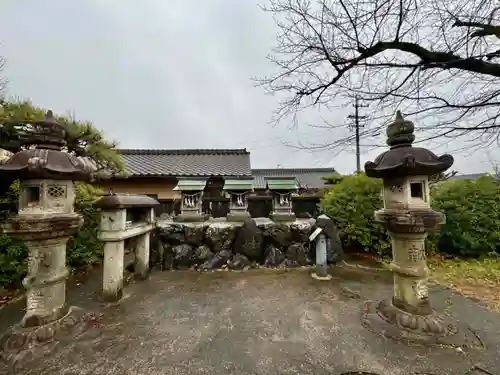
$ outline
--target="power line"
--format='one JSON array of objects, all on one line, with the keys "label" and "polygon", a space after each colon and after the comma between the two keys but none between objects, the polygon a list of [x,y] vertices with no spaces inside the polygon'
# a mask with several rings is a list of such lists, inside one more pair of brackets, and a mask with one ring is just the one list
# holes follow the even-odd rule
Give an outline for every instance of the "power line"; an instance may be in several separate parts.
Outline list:
[{"label": "power line", "polygon": [[364,115],[360,115],[359,108],[364,107],[368,107],[368,105],[363,105],[359,103],[359,98],[357,95],[355,98],[355,102],[354,106],[355,110],[354,114],[347,117],[350,119],[354,119],[355,138],[356,146],[356,154],[357,172],[361,172],[360,148],[360,128],[365,126],[360,124],[360,119],[365,119],[369,116]]}]

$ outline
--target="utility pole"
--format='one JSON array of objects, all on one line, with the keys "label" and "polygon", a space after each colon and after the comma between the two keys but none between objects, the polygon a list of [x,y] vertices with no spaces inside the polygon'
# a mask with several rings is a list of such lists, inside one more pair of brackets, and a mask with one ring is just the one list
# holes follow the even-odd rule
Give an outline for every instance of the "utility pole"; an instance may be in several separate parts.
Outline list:
[{"label": "utility pole", "polygon": [[348,118],[350,119],[354,119],[355,137],[356,147],[356,151],[357,173],[361,172],[360,148],[360,128],[365,126],[360,124],[360,119],[365,119],[369,116],[360,115],[359,108],[364,107],[368,107],[368,105],[363,105],[359,103],[359,98],[357,95],[355,98],[355,104],[353,105],[355,109],[354,115],[349,115]]}]

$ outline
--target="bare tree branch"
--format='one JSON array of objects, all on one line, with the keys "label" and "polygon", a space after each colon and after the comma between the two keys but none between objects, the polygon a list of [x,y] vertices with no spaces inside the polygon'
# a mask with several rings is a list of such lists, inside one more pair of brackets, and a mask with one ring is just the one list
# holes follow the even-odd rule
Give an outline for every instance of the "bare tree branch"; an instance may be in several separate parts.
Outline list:
[{"label": "bare tree branch", "polygon": [[[306,108],[344,102],[349,97],[356,95],[363,101],[374,104],[375,110],[371,115],[370,121],[381,121],[380,125],[367,130],[367,136],[379,132],[383,122],[399,108],[427,130],[426,140],[439,138],[464,139],[472,146],[500,143],[500,8],[497,0],[453,0],[449,2],[433,0],[269,0],[268,6],[262,9],[273,14],[279,31],[271,60],[279,69],[276,75],[256,80],[270,92],[286,94],[276,113],[275,121],[279,121]],[[352,141],[348,136],[328,142],[328,147],[339,147]]]}]

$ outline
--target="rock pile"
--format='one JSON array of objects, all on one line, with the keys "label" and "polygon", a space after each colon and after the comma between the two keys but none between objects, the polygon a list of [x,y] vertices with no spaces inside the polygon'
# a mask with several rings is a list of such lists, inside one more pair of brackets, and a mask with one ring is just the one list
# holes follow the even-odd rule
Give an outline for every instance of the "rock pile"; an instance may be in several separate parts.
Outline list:
[{"label": "rock pile", "polygon": [[[289,223],[282,223],[274,222],[268,219],[250,219],[242,223],[215,221],[210,221],[202,223],[180,223],[169,221],[159,222],[155,240],[155,251],[152,255],[152,262],[167,270],[192,268],[202,271],[220,268],[228,268],[234,270],[245,270],[260,266],[272,268],[283,268],[305,266],[312,264],[315,257],[315,245],[309,243],[309,236],[315,225],[315,219],[304,219]],[[342,252],[338,231],[334,239],[328,241],[328,259],[333,261],[337,259]]]}]

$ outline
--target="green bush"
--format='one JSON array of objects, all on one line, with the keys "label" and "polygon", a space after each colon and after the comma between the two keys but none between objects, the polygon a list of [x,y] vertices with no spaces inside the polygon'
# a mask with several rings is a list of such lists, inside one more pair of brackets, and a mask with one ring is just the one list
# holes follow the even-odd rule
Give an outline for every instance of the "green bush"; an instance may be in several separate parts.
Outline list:
[{"label": "green bush", "polygon": [[[447,218],[446,224],[441,227],[438,233],[430,234],[428,242],[428,251],[437,251],[457,256],[470,257],[478,257],[487,256],[499,251],[500,243],[500,184],[494,177],[484,176],[475,181],[463,180],[449,180],[433,184],[431,189],[432,207],[436,210],[444,213]],[[382,227],[374,222],[374,211],[383,207],[380,192],[382,181],[377,179],[372,179],[363,174],[345,176],[334,182],[333,186],[326,192],[320,204],[322,211],[332,217],[343,234],[343,241],[347,248],[361,249],[365,251],[382,255],[390,254],[390,242]]]},{"label": "green bush", "polygon": [[484,176],[474,181],[468,180],[449,180],[435,184],[431,189],[432,199],[432,205],[435,210],[442,212],[446,215],[446,222],[435,235],[430,238],[436,242],[432,245],[438,252],[454,255],[474,258],[491,255],[496,252],[500,243],[500,182],[491,176]]},{"label": "green bush", "polygon": [[374,221],[374,211],[383,207],[381,196],[382,180],[370,178],[361,173],[359,174],[345,176],[336,180],[333,185],[324,196],[320,204],[321,211],[331,217],[335,222],[342,234],[342,240],[347,249],[352,249],[378,253],[380,255],[386,255],[391,249],[390,243],[387,235],[384,229],[379,224]]},{"label": "green bush", "polygon": [[[76,189],[75,210],[83,216],[84,220],[84,224],[74,236],[69,239],[67,246],[67,264],[71,267],[76,267],[95,263],[102,257],[103,247],[97,236],[100,223],[100,212],[92,206],[100,190],[91,185],[82,183],[76,183]],[[18,287],[27,270],[27,249],[21,241],[15,239],[11,236],[0,234],[0,286],[13,287]],[[14,205],[18,198],[18,184],[17,182],[12,185],[10,193],[1,203]]]}]

